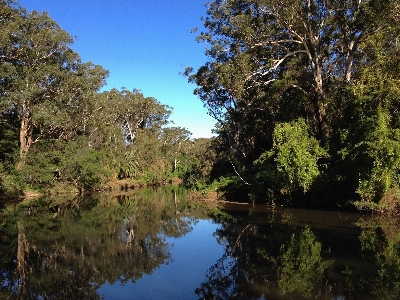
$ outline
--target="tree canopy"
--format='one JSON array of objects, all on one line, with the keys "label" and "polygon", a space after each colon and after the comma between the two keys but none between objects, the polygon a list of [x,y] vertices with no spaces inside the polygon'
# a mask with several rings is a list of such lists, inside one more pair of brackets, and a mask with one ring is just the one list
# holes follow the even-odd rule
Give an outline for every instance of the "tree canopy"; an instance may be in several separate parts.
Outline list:
[{"label": "tree canopy", "polygon": [[[249,0],[241,1],[209,1],[207,15],[203,18],[204,29],[197,37],[198,41],[206,44],[208,61],[198,69],[187,68],[185,73],[190,81],[198,86],[194,91],[220,124],[220,138],[224,140],[230,152],[244,168],[261,155],[276,146],[276,127],[301,119],[305,121],[308,135],[317,139],[325,150],[325,154],[315,157],[315,163],[320,162],[320,167],[326,168],[328,163],[329,171],[319,173],[328,180],[336,182],[343,177],[362,198],[371,201],[389,189],[399,186],[396,167],[390,171],[391,183],[382,189],[371,188],[375,191],[367,197],[358,183],[369,177],[371,169],[381,168],[380,159],[370,148],[366,159],[359,149],[360,143],[364,143],[379,125],[379,116],[385,115],[385,125],[393,142],[378,147],[389,147],[397,158],[397,137],[398,119],[399,49],[398,45],[400,5],[398,0],[379,1],[369,0],[349,1],[303,0],[290,1],[280,0]],[[300,187],[303,179],[297,178]],[[291,160],[288,164],[296,164]]]},{"label": "tree canopy", "polygon": [[21,167],[24,162],[28,151],[32,145],[46,135],[58,138],[69,138],[75,134],[77,127],[71,119],[76,110],[81,106],[85,97],[91,97],[105,82],[107,71],[90,63],[82,63],[78,55],[70,47],[74,39],[45,13],[32,12],[28,14],[24,9],[2,2],[2,8],[4,17],[2,23],[1,76],[2,80],[1,91],[1,107],[4,108],[3,113],[16,120],[19,131]]},{"label": "tree canopy", "polygon": [[0,0],[0,189],[0,193],[19,193],[28,188],[51,189],[62,183],[82,191],[99,189],[108,182],[120,179],[135,179],[145,183],[162,183],[174,177],[184,178],[188,172],[198,172],[191,159],[195,142],[191,138],[191,133],[183,128],[169,127],[172,108],[161,103],[153,97],[145,97],[140,90],[114,89],[106,91],[101,90],[106,83],[108,71],[91,62],[82,62],[80,56],[72,48],[74,38],[64,30],[45,12],[41,13],[34,11],[28,12],[14,0]]}]

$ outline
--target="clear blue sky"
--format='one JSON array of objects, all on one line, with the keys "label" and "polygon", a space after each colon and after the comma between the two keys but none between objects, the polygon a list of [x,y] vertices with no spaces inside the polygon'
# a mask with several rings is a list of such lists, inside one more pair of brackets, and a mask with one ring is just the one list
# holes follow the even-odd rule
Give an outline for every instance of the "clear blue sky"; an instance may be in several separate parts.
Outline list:
[{"label": "clear blue sky", "polygon": [[206,15],[205,0],[19,0],[19,4],[28,10],[46,11],[63,29],[77,38],[72,47],[79,54],[84,62],[90,61],[101,66],[111,72],[104,90],[125,87],[130,90],[134,88],[138,89],[147,97],[155,97],[160,103],[168,105],[174,108],[170,120],[174,121],[174,126],[184,127],[193,133],[192,138],[210,137],[215,121],[209,116],[201,101],[193,93],[194,85],[188,83],[186,78],[178,74],[188,66],[198,68],[207,61],[204,51],[205,45],[199,44],[195,41],[196,34],[190,33],[191,29],[197,26],[202,29],[201,17]]}]

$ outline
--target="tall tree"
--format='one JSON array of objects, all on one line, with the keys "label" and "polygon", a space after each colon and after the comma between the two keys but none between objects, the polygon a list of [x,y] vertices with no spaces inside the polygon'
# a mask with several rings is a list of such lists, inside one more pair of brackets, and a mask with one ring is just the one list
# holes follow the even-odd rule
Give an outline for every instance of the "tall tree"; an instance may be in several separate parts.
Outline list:
[{"label": "tall tree", "polygon": [[190,138],[191,134],[187,129],[179,127],[168,127],[163,129],[160,138],[160,142],[162,146],[162,151],[165,158],[171,162],[173,162],[173,169],[176,170],[177,168],[177,164],[180,163],[180,156],[183,154],[188,154],[191,146]]},{"label": "tall tree", "polygon": [[86,132],[89,136],[89,142],[96,136],[100,136],[104,139],[112,140],[120,144],[129,145],[133,143],[136,137],[138,130],[146,128],[158,131],[162,126],[167,124],[169,116],[171,112],[169,106],[161,104],[158,100],[152,97],[145,97],[139,90],[133,89],[133,91],[112,89],[97,95],[96,99],[94,99],[82,110],[82,116]]},{"label": "tall tree", "polygon": [[[1,21],[1,38],[3,42],[0,47],[1,58],[1,76],[2,80],[0,85],[1,105],[3,113],[13,115],[18,121],[19,126],[20,160],[19,167],[21,167],[31,146],[44,134],[43,129],[57,134],[60,138],[66,130],[65,125],[68,121],[67,110],[76,110],[88,93],[98,90],[104,83],[107,72],[101,68],[90,63],[86,64],[81,63],[79,56],[70,47],[74,39],[45,13],[32,12],[27,14],[25,10],[11,1],[2,1],[0,4],[2,17]],[[44,124],[50,111],[53,115],[51,121]],[[71,123],[68,127],[74,127]]]},{"label": "tall tree", "polygon": [[206,52],[210,60],[195,72],[189,68],[186,73],[190,81],[199,85],[195,92],[209,109],[211,114],[224,125],[228,125],[231,136],[231,145],[236,149],[246,141],[251,142],[252,133],[245,128],[253,120],[264,116],[268,121],[264,127],[269,128],[268,134],[272,136],[274,122],[285,121],[302,117],[307,121],[310,130],[319,140],[326,141],[331,137],[331,131],[337,124],[338,106],[337,99],[331,96],[333,90],[348,86],[358,79],[361,65],[368,62],[360,47],[361,43],[380,28],[382,16],[394,13],[398,0],[379,1],[371,0],[347,1],[327,0],[231,0],[229,1],[214,1],[208,4],[207,16],[204,20],[205,31],[200,34],[197,39],[207,43],[209,47]]}]

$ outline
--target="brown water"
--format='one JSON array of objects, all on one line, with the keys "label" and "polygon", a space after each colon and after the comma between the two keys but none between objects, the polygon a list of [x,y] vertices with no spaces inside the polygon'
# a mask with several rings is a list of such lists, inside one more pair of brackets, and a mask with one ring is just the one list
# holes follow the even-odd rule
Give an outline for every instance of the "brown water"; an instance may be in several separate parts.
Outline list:
[{"label": "brown water", "polygon": [[399,225],[392,219],[380,219],[357,213],[329,212],[236,204],[226,205],[222,211],[210,210],[186,201],[187,190],[175,187],[142,190],[122,195],[98,195],[79,200],[43,199],[36,203],[5,209],[1,212],[0,235],[0,262],[1,278],[0,299],[331,299],[400,299],[400,246]]}]

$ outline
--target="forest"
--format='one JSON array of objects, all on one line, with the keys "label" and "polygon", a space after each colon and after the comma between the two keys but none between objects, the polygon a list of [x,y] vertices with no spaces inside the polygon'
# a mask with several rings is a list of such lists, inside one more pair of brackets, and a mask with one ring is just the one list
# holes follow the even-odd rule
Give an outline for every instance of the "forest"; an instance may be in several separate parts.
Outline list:
[{"label": "forest", "polygon": [[113,181],[115,185],[138,186],[161,184],[177,178],[186,182],[194,178],[201,180],[207,175],[202,172],[209,170],[207,155],[214,155],[208,151],[209,141],[205,139],[192,140],[187,128],[173,127],[169,118],[172,108],[162,104],[155,98],[145,96],[138,90],[115,89],[99,92],[106,83],[108,71],[90,62],[82,62],[80,56],[71,47],[75,39],[60,27],[47,13],[28,12],[14,0],[0,1],[1,84],[0,88],[0,192],[7,197],[32,193],[79,193],[105,190]]},{"label": "forest", "polygon": [[396,0],[379,1],[375,0],[217,0],[207,3],[206,16],[202,18],[204,28],[195,30],[197,41],[206,45],[207,61],[199,69],[187,68],[182,73],[195,87],[194,92],[216,121],[215,137],[210,139],[192,139],[190,132],[184,128],[170,126],[171,108],[137,90],[114,89],[100,92],[106,82],[108,71],[90,62],[85,62],[71,49],[74,39],[47,14],[34,11],[28,13],[13,0],[0,0],[0,7],[0,112],[0,194],[9,197],[34,192],[48,193],[101,191],[113,184],[135,185],[163,184],[177,178],[189,187],[205,195],[215,189],[223,199],[315,208],[344,209],[355,208],[396,213],[400,207],[400,118],[398,113],[400,101],[400,2]]}]

